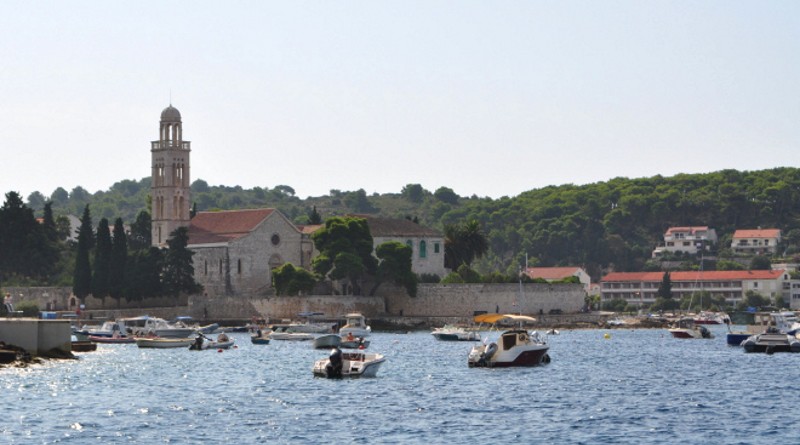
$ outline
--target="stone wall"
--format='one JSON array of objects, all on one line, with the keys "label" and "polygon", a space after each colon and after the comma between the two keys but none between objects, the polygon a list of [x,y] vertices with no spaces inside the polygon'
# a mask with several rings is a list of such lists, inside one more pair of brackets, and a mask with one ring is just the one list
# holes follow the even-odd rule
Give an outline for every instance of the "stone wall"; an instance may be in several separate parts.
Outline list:
[{"label": "stone wall", "polygon": [[[381,285],[377,296],[312,295],[308,296],[225,296],[211,297],[203,295],[192,296],[175,304],[173,299],[158,299],[130,304],[125,302],[118,308],[115,300],[107,299],[104,307],[97,300],[89,297],[86,302],[86,310],[93,312],[96,319],[147,314],[169,319],[177,315],[188,315],[200,320],[220,321],[225,320],[247,320],[253,317],[268,317],[272,320],[291,319],[301,312],[320,312],[333,319],[350,312],[360,312],[369,317],[387,316],[471,318],[476,311],[544,315],[554,308],[570,314],[578,312],[583,308],[585,292],[580,284],[537,284],[524,284],[521,293],[519,284],[419,284],[417,297],[408,297],[403,289]],[[5,288],[15,296],[14,302],[36,300],[41,310],[47,310],[46,302],[56,305],[48,310],[75,310],[70,305],[71,290],[67,288]]]},{"label": "stone wall", "polygon": [[[40,311],[75,311],[79,306],[79,300],[73,295],[71,287],[3,287],[2,292],[11,294],[13,298],[13,304],[17,305],[24,301],[31,301],[37,304]],[[103,300],[89,296],[84,300],[85,310],[105,310],[124,309],[141,310],[142,308],[186,306],[188,297],[181,297],[177,300],[173,297],[163,297],[129,302],[124,299],[118,301],[109,297]]]},{"label": "stone wall", "polygon": [[508,284],[419,284],[417,297],[409,297],[403,292],[394,292],[390,295],[385,295],[387,302],[387,313],[391,315],[404,316],[421,316],[458,317],[471,316],[477,311],[507,313],[546,314],[551,310],[557,309],[565,312],[579,312],[584,306],[585,292],[581,284],[544,284],[534,283],[524,284],[520,293],[520,284]]}]

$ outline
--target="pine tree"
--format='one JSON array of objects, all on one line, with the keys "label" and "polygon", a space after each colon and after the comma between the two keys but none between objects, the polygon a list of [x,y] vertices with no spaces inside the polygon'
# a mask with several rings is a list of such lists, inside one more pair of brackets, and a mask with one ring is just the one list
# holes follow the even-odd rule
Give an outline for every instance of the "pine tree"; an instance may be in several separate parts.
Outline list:
[{"label": "pine tree", "polygon": [[89,254],[94,244],[94,236],[90,212],[88,203],[84,209],[78,235],[78,248],[73,279],[73,294],[82,301],[91,293],[91,274],[92,274]]},{"label": "pine tree", "polygon": [[125,285],[125,274],[127,259],[127,238],[122,219],[117,217],[114,225],[109,274],[109,292],[110,296],[119,302],[123,296]]}]

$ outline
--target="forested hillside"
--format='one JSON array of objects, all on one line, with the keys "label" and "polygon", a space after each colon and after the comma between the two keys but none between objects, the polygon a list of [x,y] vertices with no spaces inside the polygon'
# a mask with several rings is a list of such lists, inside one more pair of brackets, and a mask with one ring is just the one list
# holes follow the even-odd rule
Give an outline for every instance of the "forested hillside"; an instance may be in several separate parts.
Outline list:
[{"label": "forested hillside", "polygon": [[[630,271],[644,268],[652,250],[661,240],[665,229],[671,226],[706,225],[715,228],[720,237],[719,254],[725,257],[732,233],[737,228],[781,228],[786,241],[781,250],[790,256],[800,249],[800,168],[777,168],[769,170],[746,172],[730,170],[704,174],[682,174],[671,177],[623,178],[581,186],[561,185],[532,190],[517,196],[497,199],[459,196],[446,186],[430,192],[417,184],[409,184],[396,194],[368,195],[363,191],[332,191],[326,196],[299,199],[291,186],[245,189],[241,187],[211,186],[201,179],[192,183],[193,199],[198,211],[264,207],[277,207],[296,223],[304,223],[314,207],[323,218],[350,213],[372,213],[385,216],[417,218],[421,224],[443,230],[445,225],[475,220],[480,222],[489,241],[491,251],[474,265],[482,273],[497,271],[513,274],[528,254],[530,265],[583,265],[596,279],[609,270]],[[79,187],[69,192],[60,187],[48,196],[36,191],[28,196],[28,204],[40,216],[46,200],[52,200],[54,214],[80,214],[85,204],[90,204],[94,218],[122,218],[127,223],[133,222],[138,212],[148,208],[149,179],[119,181],[108,190],[91,194]]]}]

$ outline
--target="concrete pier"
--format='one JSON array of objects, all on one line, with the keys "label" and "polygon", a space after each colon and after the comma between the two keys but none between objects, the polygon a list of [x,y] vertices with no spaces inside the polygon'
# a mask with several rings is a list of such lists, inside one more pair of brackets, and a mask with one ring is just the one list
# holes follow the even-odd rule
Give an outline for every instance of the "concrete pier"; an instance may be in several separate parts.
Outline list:
[{"label": "concrete pier", "polygon": [[0,341],[23,348],[32,355],[37,356],[45,355],[54,349],[65,354],[71,353],[71,329],[69,320],[44,320],[33,318],[11,318],[7,319],[0,319]]}]

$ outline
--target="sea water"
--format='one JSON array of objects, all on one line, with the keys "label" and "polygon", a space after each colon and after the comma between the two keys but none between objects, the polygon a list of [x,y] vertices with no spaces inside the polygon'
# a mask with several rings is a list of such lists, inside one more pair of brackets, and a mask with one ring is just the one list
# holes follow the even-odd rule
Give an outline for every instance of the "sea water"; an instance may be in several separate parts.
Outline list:
[{"label": "sea water", "polygon": [[719,443],[738,444],[797,443],[795,400],[799,399],[800,354],[746,354],[741,348],[726,346],[724,327],[713,327],[716,338],[708,340],[674,340],[666,330],[575,330],[549,336],[551,363],[540,367],[492,369],[468,368],[467,355],[473,342],[438,342],[427,332],[372,334],[369,350],[388,357],[375,378],[336,380],[312,377],[311,364],[329,353],[312,349],[310,342],[273,341],[268,345],[252,345],[247,334],[233,334],[238,348],[220,352],[179,349],[140,349],[133,345],[98,345],[97,352],[81,353],[76,361],[51,361],[24,369],[0,368],[1,405],[0,444],[167,444],[386,443],[409,444],[450,443],[499,443],[630,444]]}]

